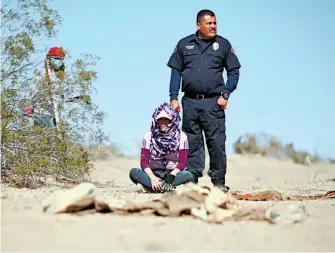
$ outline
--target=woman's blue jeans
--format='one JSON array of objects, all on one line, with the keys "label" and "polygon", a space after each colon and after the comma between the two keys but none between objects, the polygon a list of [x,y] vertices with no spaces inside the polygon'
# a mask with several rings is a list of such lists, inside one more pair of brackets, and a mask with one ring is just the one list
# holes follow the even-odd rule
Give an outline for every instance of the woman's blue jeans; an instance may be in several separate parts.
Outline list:
[{"label": "woman's blue jeans", "polygon": [[[152,187],[150,179],[148,175],[141,169],[137,168],[134,168],[130,170],[129,176],[133,183],[138,184],[138,183],[142,185],[144,187],[150,189],[152,189]],[[186,171],[180,171],[176,176],[173,183],[173,186],[177,186],[183,184],[194,181],[193,175],[191,172],[184,170]]]}]

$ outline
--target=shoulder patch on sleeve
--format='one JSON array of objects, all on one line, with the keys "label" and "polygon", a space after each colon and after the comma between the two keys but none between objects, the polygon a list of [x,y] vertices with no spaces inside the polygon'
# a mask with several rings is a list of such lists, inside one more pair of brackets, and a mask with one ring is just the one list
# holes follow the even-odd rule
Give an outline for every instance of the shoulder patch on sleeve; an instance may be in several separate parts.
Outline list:
[{"label": "shoulder patch on sleeve", "polygon": [[231,47],[231,52],[235,55],[236,55],[235,51],[233,47]]}]

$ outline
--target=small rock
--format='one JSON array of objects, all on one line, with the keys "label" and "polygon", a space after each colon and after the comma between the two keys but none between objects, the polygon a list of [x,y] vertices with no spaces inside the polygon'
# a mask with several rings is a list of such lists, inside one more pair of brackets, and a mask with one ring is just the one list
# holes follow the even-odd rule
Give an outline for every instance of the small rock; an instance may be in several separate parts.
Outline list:
[{"label": "small rock", "polygon": [[6,192],[2,192],[1,195],[1,199],[5,199],[8,198],[8,194]]},{"label": "small rock", "polygon": [[75,204],[79,206],[86,206],[93,202],[96,195],[96,188],[93,184],[89,183],[83,183],[81,184],[69,189],[65,189],[54,192],[46,202],[43,207],[43,211],[49,213],[59,213],[64,211],[70,206]]},{"label": "small rock", "polygon": [[289,224],[298,223],[303,221],[310,215],[308,215],[304,205],[300,204],[290,204],[286,205],[278,204],[268,209],[265,215],[269,219],[273,222],[277,224]]}]

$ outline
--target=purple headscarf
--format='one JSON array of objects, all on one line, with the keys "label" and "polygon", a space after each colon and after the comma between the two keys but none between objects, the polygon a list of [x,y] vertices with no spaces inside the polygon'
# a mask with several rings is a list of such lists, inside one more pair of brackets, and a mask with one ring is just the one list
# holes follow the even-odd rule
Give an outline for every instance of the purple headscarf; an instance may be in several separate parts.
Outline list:
[{"label": "purple headscarf", "polygon": [[[179,113],[174,110],[168,103],[164,103],[158,107],[153,114],[152,117],[151,131],[152,133],[150,149],[151,156],[153,160],[164,159],[168,153],[177,151],[179,147],[180,137],[180,131],[179,126],[180,118]],[[168,125],[168,130],[165,132],[160,131],[159,125],[156,120],[156,118],[163,109],[170,117],[172,119]]]}]

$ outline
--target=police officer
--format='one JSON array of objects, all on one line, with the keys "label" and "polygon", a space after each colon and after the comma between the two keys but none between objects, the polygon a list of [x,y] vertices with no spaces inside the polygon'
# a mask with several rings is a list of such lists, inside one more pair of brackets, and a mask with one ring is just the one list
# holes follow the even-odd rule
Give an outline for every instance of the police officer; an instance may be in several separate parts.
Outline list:
[{"label": "police officer", "polygon": [[[225,110],[231,93],[236,89],[239,78],[239,70],[241,66],[232,46],[228,40],[218,35],[217,34],[217,24],[215,14],[210,10],[204,10],[198,11],[197,18],[197,29],[196,33],[183,38],[178,43],[167,64],[171,68],[170,91],[170,103],[175,110],[180,111],[180,106],[178,100],[180,85],[182,79],[182,92],[184,92],[182,99],[183,115],[182,126],[182,130],[187,134],[189,142],[189,157],[187,169],[193,173],[194,177],[194,182],[198,183],[198,178],[203,176],[203,172],[205,165],[205,155],[203,133],[204,132],[210,158],[210,167],[208,173],[213,184],[223,190],[228,191],[225,180],[227,163],[226,158],[225,143],[226,139],[225,114]],[[226,85],[222,75],[225,68],[227,72],[227,80]]]}]

